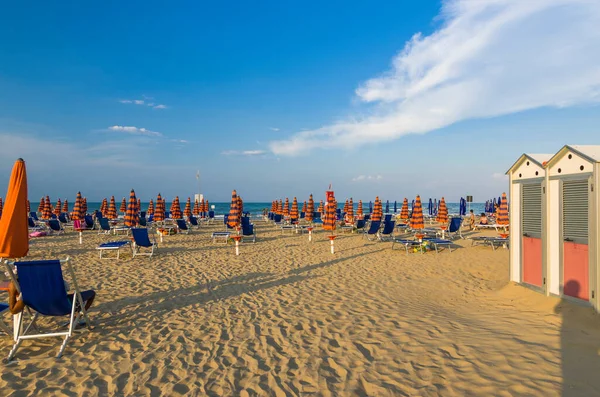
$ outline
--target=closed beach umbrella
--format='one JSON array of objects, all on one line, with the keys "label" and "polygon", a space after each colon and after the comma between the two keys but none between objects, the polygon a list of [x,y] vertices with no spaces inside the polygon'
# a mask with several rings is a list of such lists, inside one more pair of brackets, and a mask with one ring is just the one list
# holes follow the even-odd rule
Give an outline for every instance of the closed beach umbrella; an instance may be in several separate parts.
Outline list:
[{"label": "closed beach umbrella", "polygon": [[116,203],[114,196],[111,196],[110,203],[106,215],[105,213],[106,218],[111,219],[115,219],[119,216],[117,216]]},{"label": "closed beach umbrella", "polygon": [[141,212],[141,200],[139,197],[137,200],[137,208],[136,206],[138,213]]},{"label": "closed beach umbrella", "polygon": [[428,208],[428,212],[431,217],[433,214],[433,203],[431,198],[429,198]]},{"label": "closed beach umbrella", "polygon": [[27,200],[26,203],[27,201],[26,207],[27,205],[27,215],[29,215],[31,211],[30,202],[30,201],[28,198]]},{"label": "closed beach umbrella", "polygon": [[228,218],[228,222],[227,222],[230,227],[235,228],[238,226],[239,212],[237,194],[236,190],[232,190],[232,196]]},{"label": "closed beach umbrella", "polygon": [[348,203],[348,208],[346,212],[346,217],[351,221],[353,221],[354,217],[354,207],[353,200],[351,197]]},{"label": "closed beach umbrella", "polygon": [[68,199],[65,199],[65,200],[63,204],[62,212],[67,213],[69,213]]},{"label": "closed beach umbrella", "polygon": [[277,209],[277,201],[275,200],[272,201],[271,211],[272,213],[276,213]]},{"label": "closed beach umbrella", "polygon": [[400,219],[404,220],[408,220],[409,218],[409,216],[408,201],[406,197],[403,202],[403,203],[400,214]]},{"label": "closed beach umbrella", "polygon": [[422,205],[421,201],[420,196],[417,195],[416,198],[415,205],[413,209],[412,216],[410,222],[410,228],[413,229],[424,229],[424,222]]},{"label": "closed beach umbrella", "polygon": [[50,196],[46,196],[46,198],[44,201],[44,205],[42,213],[42,219],[50,219],[52,214],[52,208],[49,197]]},{"label": "closed beach umbrella", "polygon": [[317,213],[318,212],[323,215],[324,215],[324,205],[323,200],[320,200],[319,207],[318,205],[318,209]]},{"label": "closed beach umbrella", "polygon": [[209,202],[207,199],[205,202],[204,208],[204,212],[208,213],[210,210]]},{"label": "closed beach umbrella", "polygon": [[371,200],[369,203],[369,214],[372,214],[373,212],[373,204]]},{"label": "closed beach umbrella", "polygon": [[87,200],[84,196],[82,199],[82,213],[85,215],[87,212],[88,208],[87,204]]},{"label": "closed beach umbrella", "polygon": [[305,218],[307,222],[311,222],[313,221],[314,211],[314,201],[313,196],[314,195],[310,194],[307,206],[307,210],[305,216]]},{"label": "closed beach umbrella", "polygon": [[104,198],[101,205],[100,212],[105,216],[108,210],[108,202],[107,198]]},{"label": "closed beach umbrella", "polygon": [[386,200],[386,202],[385,213],[389,213],[389,200]]},{"label": "closed beach umbrella", "polygon": [[394,201],[394,213],[398,212],[397,211],[397,201]]},{"label": "closed beach umbrella", "polygon": [[382,217],[382,203],[379,198],[378,195],[375,200],[374,209],[371,217],[372,221],[381,221]]},{"label": "closed beach umbrella", "polygon": [[182,217],[182,212],[180,206],[180,201],[178,196],[176,196],[172,203],[171,208],[171,218],[174,219],[181,219]]},{"label": "closed beach umbrella", "polygon": [[0,257],[5,258],[20,258],[27,255],[29,246],[28,227],[26,208],[27,195],[27,176],[25,163],[22,159],[18,159],[15,163],[9,180],[6,198],[4,206],[2,219],[0,221]]},{"label": "closed beach umbrella", "polygon": [[277,204],[277,214],[282,215],[283,215],[283,203],[281,199],[280,199]]},{"label": "closed beach umbrella", "polygon": [[295,196],[292,203],[292,205],[290,214],[290,218],[294,220],[298,220],[299,219],[298,206],[297,198]]},{"label": "closed beach umbrella", "polygon": [[164,201],[159,193],[156,200],[156,207],[154,211],[154,221],[160,222],[164,221],[165,217],[165,206]]},{"label": "closed beach umbrella", "polygon": [[448,211],[444,196],[442,197],[439,203],[439,210],[436,218],[437,222],[445,226],[448,222]]},{"label": "closed beach umbrella", "polygon": [[243,201],[240,195],[238,195],[238,223],[241,224],[241,218],[243,214]]},{"label": "closed beach umbrella", "polygon": [[147,215],[150,216],[154,214],[154,203],[153,199],[150,199],[147,211]]},{"label": "closed beach umbrella", "polygon": [[414,211],[415,205],[415,201],[413,198],[411,205],[411,211]]},{"label": "closed beach umbrella", "polygon": [[283,215],[285,216],[289,216],[289,200],[286,196],[284,207],[283,205]]},{"label": "closed beach umbrella", "polygon": [[345,213],[349,212],[348,211],[349,203],[348,199],[346,199],[344,204],[343,211]]},{"label": "closed beach umbrella", "polygon": [[82,207],[82,197],[80,192],[78,192],[76,198],[73,211],[71,215],[71,219],[74,220],[79,220],[79,221],[83,220]]},{"label": "closed beach umbrella", "polygon": [[502,193],[502,196],[500,200],[500,204],[497,215],[496,216],[496,223],[499,225],[505,226],[509,225],[509,221],[508,206],[507,200],[506,193]]},{"label": "closed beach umbrella", "polygon": [[191,199],[192,198],[188,197],[186,203],[183,214],[185,218],[189,218],[191,215]]},{"label": "closed beach umbrella", "polygon": [[195,199],[195,200],[192,212],[195,216],[198,216],[200,212],[200,209],[198,199]]},{"label": "closed beach umbrella", "polygon": [[41,214],[42,214],[45,206],[45,199],[43,196],[40,200],[40,201],[37,212]]},{"label": "closed beach umbrella", "polygon": [[363,217],[363,205],[362,200],[359,200],[359,201],[356,214],[358,218],[362,219]]},{"label": "closed beach umbrella", "polygon": [[305,215],[306,214],[307,208],[307,202],[305,201],[303,202],[302,211]]},{"label": "closed beach umbrella", "polygon": [[58,216],[61,214],[62,207],[61,204],[61,200],[59,199],[57,199],[56,205],[54,209],[54,213],[57,217]]},{"label": "closed beach umbrella", "polygon": [[125,213],[127,209],[127,203],[125,197],[123,197],[122,200],[120,207],[120,211],[121,213]]},{"label": "closed beach umbrella", "polygon": [[133,188],[130,193],[129,200],[124,218],[124,222],[125,226],[134,228],[133,227],[137,226],[138,222],[138,204],[136,196]]},{"label": "closed beach umbrella", "polygon": [[336,209],[337,205],[334,197],[332,193],[328,198],[328,201],[325,210],[325,216],[323,220],[323,230],[327,230],[332,232],[336,230]]}]

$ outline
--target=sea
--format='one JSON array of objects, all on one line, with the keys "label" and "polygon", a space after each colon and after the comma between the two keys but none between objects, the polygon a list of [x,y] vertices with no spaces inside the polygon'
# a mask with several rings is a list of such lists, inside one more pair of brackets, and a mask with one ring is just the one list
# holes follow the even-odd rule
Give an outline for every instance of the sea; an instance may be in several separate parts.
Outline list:
[{"label": "sea", "polygon": [[[244,212],[249,212],[252,217],[260,217],[265,209],[270,210],[271,206],[271,202],[243,202]],[[222,215],[229,213],[230,202],[209,202],[211,209],[215,211],[215,217],[224,216]],[[484,212],[485,207],[485,203],[467,203],[467,212],[473,208],[475,215]],[[394,203],[390,202],[389,207],[389,211],[386,211],[386,202],[383,202],[383,209],[384,213],[389,213],[400,212],[402,204],[402,202],[397,202],[396,207],[396,211],[394,211]],[[449,215],[458,215],[459,211],[459,203],[447,203],[448,211]],[[102,202],[88,202],[88,213],[100,208]],[[39,207],[39,202],[31,202],[30,204],[32,212]],[[363,203],[363,213],[369,213],[369,203]],[[428,202],[423,202],[423,208],[424,214],[428,214]],[[141,202],[142,212],[148,208],[148,202]],[[168,211],[171,206],[171,202],[167,202],[165,206]],[[182,212],[185,206],[185,201],[180,203]],[[343,208],[344,202],[338,202],[338,207]],[[358,203],[354,202],[354,210],[357,211]],[[69,202],[69,210],[73,209],[73,203]],[[117,211],[120,206],[120,202],[117,202]],[[299,209],[300,211],[303,203],[299,203]],[[319,203],[315,202],[315,210]],[[56,204],[54,201],[52,205]]]}]

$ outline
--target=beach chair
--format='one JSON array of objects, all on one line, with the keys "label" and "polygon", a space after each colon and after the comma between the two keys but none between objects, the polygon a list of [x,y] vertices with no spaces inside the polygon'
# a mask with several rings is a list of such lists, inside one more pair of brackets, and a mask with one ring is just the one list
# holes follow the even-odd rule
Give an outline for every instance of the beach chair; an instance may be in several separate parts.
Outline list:
[{"label": "beach chair", "polygon": [[215,217],[215,213],[212,209],[211,211],[208,211],[208,221],[207,221],[209,224],[213,222]]},{"label": "beach chair", "polygon": [[120,250],[130,244],[130,241],[115,241],[113,242],[109,242],[101,244],[96,248],[99,252],[100,259],[114,259],[103,256],[104,253],[112,251],[116,251],[116,259],[119,259],[120,255]]},{"label": "beach chair", "polygon": [[70,222],[68,218],[68,214],[66,213],[61,213],[58,217],[58,219],[63,226],[72,226],[72,224],[70,224]]},{"label": "beach chair", "polygon": [[[80,291],[74,271],[68,257],[65,261],[49,260],[18,262],[4,262],[7,272],[20,293],[25,306],[34,313],[28,326],[23,331],[23,314],[18,315],[16,328],[15,342],[8,356],[8,362],[13,358],[21,344],[24,340],[59,336],[64,338],[57,357],[61,357],[69,340],[82,317],[87,325],[92,326],[85,309],[85,302],[93,298],[95,294],[94,290]],[[32,328],[39,332],[34,325],[39,316],[56,317],[70,316],[67,331],[62,326],[57,332],[30,334]],[[61,263],[66,264],[75,292],[70,294],[66,290],[61,267]],[[18,274],[18,281],[12,267],[14,265]]]},{"label": "beach chair", "polygon": [[189,234],[190,230],[190,228],[188,228],[186,221],[183,219],[177,219],[176,222],[178,233],[185,234]]},{"label": "beach chair", "polygon": [[392,218],[392,214],[385,214],[384,217],[384,224],[388,222],[391,222]]},{"label": "beach chair", "polygon": [[200,228],[200,225],[197,218],[194,216],[190,216],[189,218],[189,222],[191,226],[198,228],[196,229]]},{"label": "beach chair", "polygon": [[447,248],[449,252],[453,252],[451,250],[452,241],[444,239],[434,238],[429,238],[425,237],[422,241],[426,241],[433,246],[437,254],[438,252],[439,254],[439,248]]},{"label": "beach chair", "polygon": [[356,221],[355,228],[357,232],[360,231],[364,232],[364,231],[366,224],[366,220],[362,219],[360,219]]},{"label": "beach chair", "polygon": [[40,226],[36,224],[32,217],[28,217],[28,228],[31,229],[40,229]]},{"label": "beach chair", "polygon": [[369,240],[373,239],[370,237],[376,238],[378,232],[381,225],[381,221],[371,221],[369,228],[364,230],[363,236]]},{"label": "beach chair", "polygon": [[242,235],[243,237],[247,237],[252,236],[252,243],[256,243],[256,234],[254,230],[254,225],[249,223],[246,224],[242,223]]},{"label": "beach chair", "polygon": [[393,221],[388,221],[384,223],[384,226],[382,230],[378,231],[377,236],[380,242],[381,241],[385,241],[386,239],[393,240],[394,233],[395,227],[395,222]]},{"label": "beach chair", "polygon": [[422,243],[418,242],[419,241],[413,240],[396,238],[392,240],[392,249],[394,249],[394,246],[397,245],[403,246],[407,254],[408,254],[410,248],[418,248],[418,250],[422,253],[424,252]]},{"label": "beach chair", "polygon": [[275,214],[273,218],[274,224],[277,226],[281,226],[283,221],[283,216],[280,214]]},{"label": "beach chair", "polygon": [[462,219],[459,217],[453,217],[455,218],[451,218],[448,228],[446,232],[448,236],[449,239],[461,238],[462,239],[464,238],[461,233]]},{"label": "beach chair", "polygon": [[39,221],[38,216],[37,218],[37,213],[33,211],[31,211],[29,216],[35,220],[33,221]]},{"label": "beach chair", "polygon": [[100,226],[98,234],[110,234],[112,230],[111,226],[110,226],[108,218],[100,218],[99,220],[99,224]]},{"label": "beach chair", "polygon": [[227,244],[230,236],[230,232],[213,232],[211,236],[212,243],[216,243],[220,241],[224,243],[225,244]]},{"label": "beach chair", "polygon": [[140,211],[139,216],[141,219],[142,217],[145,218],[146,216],[146,211]]},{"label": "beach chair", "polygon": [[143,227],[147,227],[147,221],[145,217],[139,217],[138,220],[138,226]]},{"label": "beach chair", "polygon": [[85,215],[84,218],[84,223],[87,228],[91,230],[95,230],[95,226],[93,218],[91,215]]},{"label": "beach chair", "polygon": [[64,232],[64,230],[62,226],[58,220],[54,219],[50,219],[48,222],[48,226],[50,230],[53,234],[57,234],[57,235],[65,233]]},{"label": "beach chair", "polygon": [[[148,233],[148,229],[144,228],[130,228],[134,240],[133,247],[133,257],[141,255],[145,255],[151,257],[158,246],[156,241],[151,242]],[[150,252],[141,252],[141,248],[146,248],[150,250]]]}]

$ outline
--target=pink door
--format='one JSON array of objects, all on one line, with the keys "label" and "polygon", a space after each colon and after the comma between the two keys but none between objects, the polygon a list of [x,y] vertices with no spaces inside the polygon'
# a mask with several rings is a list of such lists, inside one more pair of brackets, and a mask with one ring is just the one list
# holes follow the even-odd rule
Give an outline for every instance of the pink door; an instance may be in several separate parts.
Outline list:
[{"label": "pink door", "polygon": [[538,287],[542,287],[542,242],[540,238],[528,237],[524,236],[522,241],[523,259],[522,269],[523,273],[523,282]]},{"label": "pink door", "polygon": [[563,253],[563,294],[584,300],[589,300],[589,266],[588,245],[571,242],[564,242]]}]

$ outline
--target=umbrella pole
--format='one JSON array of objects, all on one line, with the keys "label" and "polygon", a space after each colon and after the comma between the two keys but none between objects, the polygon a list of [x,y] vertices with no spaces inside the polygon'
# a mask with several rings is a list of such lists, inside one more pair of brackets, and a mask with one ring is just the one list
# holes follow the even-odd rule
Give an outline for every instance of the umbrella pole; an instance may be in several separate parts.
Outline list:
[{"label": "umbrella pole", "polygon": [[79,233],[79,243],[81,246],[82,242],[82,230],[80,230]]},{"label": "umbrella pole", "polygon": [[309,236],[309,242],[312,242],[312,233],[313,227],[311,226],[307,228]]}]

